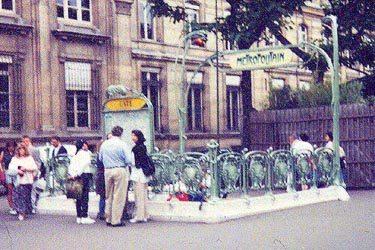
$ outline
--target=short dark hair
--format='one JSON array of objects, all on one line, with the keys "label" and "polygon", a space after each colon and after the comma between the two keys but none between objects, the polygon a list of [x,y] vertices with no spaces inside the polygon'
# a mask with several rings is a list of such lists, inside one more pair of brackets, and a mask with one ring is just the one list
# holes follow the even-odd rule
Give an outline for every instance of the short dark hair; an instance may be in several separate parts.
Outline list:
[{"label": "short dark hair", "polygon": [[307,142],[309,140],[309,136],[305,133],[301,133],[303,134],[300,134],[300,139],[303,141]]},{"label": "short dark hair", "polygon": [[144,143],[146,140],[143,133],[139,130],[132,130],[132,132],[138,139],[138,143]]},{"label": "short dark hair", "polygon": [[87,141],[83,139],[79,139],[76,143],[75,145],[77,149],[76,153],[78,153],[79,150],[82,149],[82,148],[84,144],[88,145]]},{"label": "short dark hair", "polygon": [[331,142],[332,140],[333,142],[333,135],[331,131],[329,131],[325,134],[328,136]]},{"label": "short dark hair", "polygon": [[59,141],[57,142],[61,142],[61,138],[59,136],[55,135],[51,137],[51,140],[54,140],[52,139]]},{"label": "short dark hair", "polygon": [[112,128],[112,135],[118,137],[120,137],[121,136],[123,132],[123,128],[119,126],[116,126]]}]

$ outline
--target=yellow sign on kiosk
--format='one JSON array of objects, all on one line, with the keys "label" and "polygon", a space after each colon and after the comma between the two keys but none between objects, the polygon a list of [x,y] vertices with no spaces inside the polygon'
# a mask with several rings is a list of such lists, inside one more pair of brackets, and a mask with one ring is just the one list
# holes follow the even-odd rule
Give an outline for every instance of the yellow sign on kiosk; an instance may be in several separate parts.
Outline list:
[{"label": "yellow sign on kiosk", "polygon": [[112,111],[131,110],[136,110],[141,109],[146,105],[146,101],[144,99],[138,98],[120,98],[122,99],[117,99],[109,100],[109,101],[105,103],[105,107],[109,110]]}]

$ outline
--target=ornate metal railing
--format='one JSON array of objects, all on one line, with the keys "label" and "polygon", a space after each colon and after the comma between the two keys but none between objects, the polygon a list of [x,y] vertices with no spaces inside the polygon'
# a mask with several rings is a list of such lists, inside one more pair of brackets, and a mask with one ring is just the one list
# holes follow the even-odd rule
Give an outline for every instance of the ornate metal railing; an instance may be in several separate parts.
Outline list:
[{"label": "ornate metal railing", "polygon": [[[208,144],[208,153],[189,152],[181,154],[170,151],[157,151],[150,156],[154,163],[156,170],[149,184],[154,193],[163,193],[174,194],[181,191],[192,197],[210,197],[214,199],[236,193],[246,196],[252,191],[263,191],[268,194],[272,194],[276,190],[285,190],[289,192],[295,192],[297,186],[306,185],[314,188],[318,186],[327,186],[332,184],[333,150],[325,148],[318,148],[314,152],[303,151],[292,154],[289,150],[275,150],[271,148],[266,151],[251,151],[233,152],[228,150],[220,151],[219,146],[214,140]],[[60,155],[56,158],[47,159],[47,189],[52,195],[57,191],[65,192],[64,184],[68,174],[68,167],[70,160],[68,155]],[[96,154],[92,155],[92,171],[94,178],[92,183],[91,190],[95,190]]]},{"label": "ornate metal railing", "polygon": [[178,154],[171,151],[159,152],[151,155],[156,167],[156,171],[150,184],[156,193],[165,192],[172,194],[176,192],[185,192],[190,195],[202,194],[209,195],[213,198],[225,197],[229,194],[236,193],[247,195],[252,191],[264,190],[267,194],[271,194],[276,190],[284,190],[290,192],[295,192],[297,187],[307,185],[311,188],[316,188],[318,185],[325,186],[332,184],[332,166],[333,154],[332,150],[324,148],[317,149],[313,152],[307,151],[301,151],[293,154],[288,150],[272,150],[272,147],[267,151],[253,151],[249,152],[245,150],[241,153],[229,151],[219,151],[219,146],[216,142],[212,141],[208,145],[208,153],[192,153]]}]

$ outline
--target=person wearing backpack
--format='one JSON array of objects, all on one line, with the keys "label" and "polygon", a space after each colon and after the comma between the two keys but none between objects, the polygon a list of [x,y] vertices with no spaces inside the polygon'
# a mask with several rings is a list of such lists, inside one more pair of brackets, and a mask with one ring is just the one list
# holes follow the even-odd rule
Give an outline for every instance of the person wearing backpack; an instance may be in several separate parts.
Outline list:
[{"label": "person wearing backpack", "polygon": [[132,130],[132,139],[135,145],[132,149],[134,156],[135,164],[132,168],[130,180],[134,181],[133,182],[133,186],[135,194],[135,198],[136,216],[132,219],[128,221],[131,223],[144,222],[148,221],[146,208],[147,200],[147,195],[148,183],[151,179],[151,175],[146,177],[143,170],[149,167],[150,163],[149,157],[147,153],[147,149],[144,143],[146,140],[142,132],[138,130]]}]

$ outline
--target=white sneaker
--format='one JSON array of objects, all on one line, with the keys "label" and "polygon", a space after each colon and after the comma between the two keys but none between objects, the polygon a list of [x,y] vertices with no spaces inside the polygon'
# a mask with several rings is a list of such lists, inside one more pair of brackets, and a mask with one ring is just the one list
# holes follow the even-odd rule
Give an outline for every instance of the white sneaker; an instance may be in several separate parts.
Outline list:
[{"label": "white sneaker", "polygon": [[144,220],[138,220],[136,217],[128,221],[131,223],[143,223],[141,222],[145,223],[149,220],[146,218],[142,219]]},{"label": "white sneaker", "polygon": [[94,224],[95,222],[96,221],[92,219],[89,217],[85,217],[87,218],[82,218],[81,220],[81,224]]},{"label": "white sneaker", "polygon": [[14,209],[10,209],[9,214],[13,215],[17,215],[17,213]]},{"label": "white sneaker", "polygon": [[77,217],[76,219],[76,223],[79,224],[81,224],[81,218]]},{"label": "white sneaker", "polygon": [[18,216],[18,220],[21,221],[25,220],[24,219],[24,216],[20,214]]},{"label": "white sneaker", "polygon": [[36,214],[36,209],[34,209],[36,208],[32,209],[32,214]]}]

